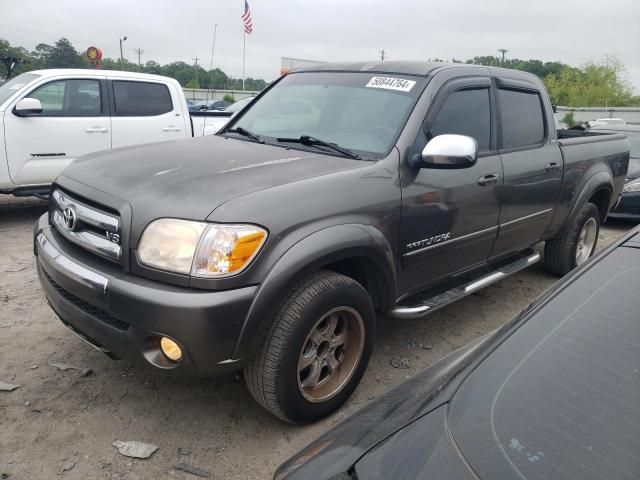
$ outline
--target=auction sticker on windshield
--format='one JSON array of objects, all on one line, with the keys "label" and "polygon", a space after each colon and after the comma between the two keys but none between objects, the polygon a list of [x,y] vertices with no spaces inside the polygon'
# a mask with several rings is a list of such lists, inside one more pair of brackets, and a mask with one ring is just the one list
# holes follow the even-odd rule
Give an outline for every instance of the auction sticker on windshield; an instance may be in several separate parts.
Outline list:
[{"label": "auction sticker on windshield", "polygon": [[411,80],[401,79],[403,78],[385,77],[372,77],[365,87],[370,88],[377,88],[393,90],[405,92],[409,92],[414,86],[416,82]]}]

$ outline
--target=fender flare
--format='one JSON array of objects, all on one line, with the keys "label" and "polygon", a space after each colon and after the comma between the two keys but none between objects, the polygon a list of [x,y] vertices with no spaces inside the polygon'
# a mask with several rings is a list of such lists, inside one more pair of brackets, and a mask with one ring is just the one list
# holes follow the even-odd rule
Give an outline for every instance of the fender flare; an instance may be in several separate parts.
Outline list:
[{"label": "fender flare", "polygon": [[293,279],[301,277],[336,261],[357,257],[363,257],[374,262],[383,274],[388,290],[388,302],[395,302],[396,283],[394,254],[384,234],[374,226],[355,224],[343,224],[319,230],[304,238],[289,248],[270,270],[260,285],[245,319],[238,337],[232,358],[240,359],[253,355],[259,347],[261,342],[269,327],[281,300],[286,293]]},{"label": "fender flare", "polygon": [[600,171],[591,176],[585,183],[573,204],[567,218],[563,224],[561,230],[563,229],[572,221],[579,210],[597,191],[604,189],[608,190],[612,197],[610,200],[607,211],[610,209],[614,202],[613,195],[613,179],[611,173],[606,171]]}]

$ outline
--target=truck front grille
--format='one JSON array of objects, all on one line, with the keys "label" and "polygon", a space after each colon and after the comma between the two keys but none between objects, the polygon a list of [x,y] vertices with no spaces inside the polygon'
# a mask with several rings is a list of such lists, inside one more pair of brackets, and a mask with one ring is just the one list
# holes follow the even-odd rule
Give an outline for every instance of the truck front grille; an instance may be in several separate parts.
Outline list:
[{"label": "truck front grille", "polygon": [[47,280],[60,296],[70,303],[85,313],[91,316],[97,320],[119,330],[124,331],[128,330],[129,324],[123,321],[117,319],[110,315],[105,311],[84,301],[65,289],[52,279],[53,278],[42,269],[41,271]]},{"label": "truck front grille", "polygon": [[119,216],[79,200],[58,189],[54,189],[51,195],[51,222],[58,232],[69,241],[85,249],[110,260],[118,262],[121,258],[122,250],[120,243],[121,231],[121,225]]}]

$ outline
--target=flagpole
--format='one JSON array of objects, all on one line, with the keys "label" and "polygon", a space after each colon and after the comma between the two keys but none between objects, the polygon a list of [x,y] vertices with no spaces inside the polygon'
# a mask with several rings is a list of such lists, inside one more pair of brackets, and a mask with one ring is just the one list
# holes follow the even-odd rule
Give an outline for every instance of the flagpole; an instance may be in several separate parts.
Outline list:
[{"label": "flagpole", "polygon": [[242,89],[244,92],[245,88],[245,61],[246,41],[246,30],[243,30],[243,54],[242,75],[243,76],[242,83]]},{"label": "flagpole", "polygon": [[209,95],[211,87],[212,70],[213,66],[213,62],[215,46],[216,37],[217,29],[217,22],[214,27],[213,41],[211,55],[209,73],[209,78],[207,92],[207,103],[209,99]]}]

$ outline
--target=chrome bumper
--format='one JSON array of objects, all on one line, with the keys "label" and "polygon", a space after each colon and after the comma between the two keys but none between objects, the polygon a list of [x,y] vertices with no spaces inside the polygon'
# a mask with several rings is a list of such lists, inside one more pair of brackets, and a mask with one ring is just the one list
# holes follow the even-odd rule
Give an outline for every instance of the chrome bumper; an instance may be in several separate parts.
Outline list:
[{"label": "chrome bumper", "polygon": [[36,237],[36,242],[39,254],[43,255],[51,265],[55,265],[57,269],[73,280],[86,287],[104,294],[106,293],[108,285],[108,279],[102,275],[79,264],[63,254],[52,244],[48,241],[43,233],[38,233]]}]

